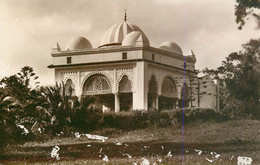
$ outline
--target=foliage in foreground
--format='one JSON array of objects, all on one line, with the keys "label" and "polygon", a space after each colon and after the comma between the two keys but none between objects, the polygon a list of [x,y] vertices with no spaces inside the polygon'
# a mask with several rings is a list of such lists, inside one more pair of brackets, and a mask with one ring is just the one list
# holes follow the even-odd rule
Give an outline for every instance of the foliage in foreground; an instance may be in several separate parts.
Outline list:
[{"label": "foliage in foreground", "polygon": [[221,85],[221,91],[220,95],[222,104],[222,109],[230,114],[232,118],[237,118],[242,116],[251,118],[260,119],[260,106],[259,102],[260,96],[260,39],[256,40],[252,40],[248,43],[243,45],[243,50],[239,52],[235,52],[230,54],[226,59],[226,60],[222,62],[222,66],[214,70],[212,68],[211,70],[207,69],[203,72],[205,72],[212,76],[216,76],[220,79]]},{"label": "foliage in foreground", "polygon": [[[39,87],[37,82],[38,76],[36,76],[31,67],[25,66],[27,67],[22,68],[20,73],[4,78],[0,81],[0,132],[1,130],[0,139],[0,150],[9,143],[22,143],[26,141],[44,138],[44,135],[49,136],[53,136],[60,132],[72,132],[67,128],[73,128],[77,119],[80,115],[82,109],[86,109],[89,104],[93,102],[93,99],[83,99],[81,103],[78,102],[70,96],[65,95],[65,91],[64,85],[58,85],[51,87]],[[31,86],[34,85],[34,88]]]}]

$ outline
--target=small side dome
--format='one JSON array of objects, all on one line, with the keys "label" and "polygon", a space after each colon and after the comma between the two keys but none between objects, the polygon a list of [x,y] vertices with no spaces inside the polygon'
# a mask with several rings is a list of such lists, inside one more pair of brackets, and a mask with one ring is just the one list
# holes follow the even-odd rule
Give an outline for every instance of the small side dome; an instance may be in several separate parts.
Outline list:
[{"label": "small side dome", "polygon": [[67,45],[66,44],[66,49],[64,50],[80,50],[92,48],[92,46],[90,42],[86,38],[79,36],[81,37],[77,37],[69,41]]},{"label": "small side dome", "polygon": [[159,46],[159,50],[160,49],[171,52],[177,54],[183,55],[182,48],[181,50],[180,46],[179,46],[174,42],[168,41],[163,43]]},{"label": "small side dome", "polygon": [[122,46],[150,46],[150,44],[148,38],[140,32],[138,31],[134,31],[130,33],[126,35],[127,36],[123,39],[122,43]]}]

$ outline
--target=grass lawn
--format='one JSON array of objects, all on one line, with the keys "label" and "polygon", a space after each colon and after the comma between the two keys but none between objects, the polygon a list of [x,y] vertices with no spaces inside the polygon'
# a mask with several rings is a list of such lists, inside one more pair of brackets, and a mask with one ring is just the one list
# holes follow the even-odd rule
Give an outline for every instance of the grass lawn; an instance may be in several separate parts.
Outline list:
[{"label": "grass lawn", "polygon": [[[162,128],[152,128],[142,129],[126,132],[108,129],[104,130],[99,130],[91,134],[108,136],[108,140],[101,142],[94,140],[90,140],[85,136],[80,138],[72,137],[58,137],[42,143],[31,142],[21,145],[11,145],[7,147],[4,155],[0,157],[0,162],[4,164],[131,164],[145,162],[146,158],[150,164],[156,163],[159,164],[181,164],[182,158],[182,127],[177,125],[172,127]],[[237,120],[220,123],[201,123],[185,125],[183,159],[184,164],[211,164],[222,165],[237,164],[237,160],[238,156],[242,156],[251,157],[253,160],[252,164],[260,164],[260,128],[260,121],[254,120]],[[50,153],[55,145],[59,145],[60,149],[59,153],[60,161],[50,157]],[[104,156],[108,158],[108,163],[103,160]],[[116,142],[121,142],[121,145],[116,145]]]}]

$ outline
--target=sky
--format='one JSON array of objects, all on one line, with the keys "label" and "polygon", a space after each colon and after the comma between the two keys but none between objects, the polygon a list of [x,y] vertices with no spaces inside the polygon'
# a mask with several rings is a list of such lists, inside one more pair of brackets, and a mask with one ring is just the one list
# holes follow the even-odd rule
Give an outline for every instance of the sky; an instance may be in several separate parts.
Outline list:
[{"label": "sky", "polygon": [[252,17],[248,20],[242,30],[237,29],[238,25],[235,22],[234,10],[235,0],[72,0],[0,0],[0,78],[18,73],[23,66],[31,66],[40,78],[39,80],[41,85],[54,85],[54,70],[46,67],[52,63],[51,50],[58,41],[63,51],[68,41],[75,37],[80,36],[86,37],[91,43],[94,48],[99,46],[103,35],[108,28],[117,23],[123,22],[124,18],[124,9],[127,9],[127,21],[141,28],[148,38],[152,47],[159,47],[160,44],[166,41],[172,41],[178,44],[182,49],[185,56],[192,50],[195,54],[197,59],[196,69],[212,68],[214,69],[220,66],[222,61],[232,52],[236,52],[242,49],[241,45],[247,42],[252,38],[260,38],[260,30],[256,30],[256,23]]}]

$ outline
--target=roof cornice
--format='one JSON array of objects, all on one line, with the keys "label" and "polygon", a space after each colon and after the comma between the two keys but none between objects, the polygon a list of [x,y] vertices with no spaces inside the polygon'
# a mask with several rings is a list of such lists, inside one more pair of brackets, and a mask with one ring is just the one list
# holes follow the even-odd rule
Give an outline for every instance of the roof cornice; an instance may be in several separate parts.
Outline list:
[{"label": "roof cornice", "polygon": [[195,62],[193,58],[190,57],[177,54],[167,51],[157,48],[149,46],[142,46],[138,47],[134,46],[112,46],[108,47],[104,47],[81,50],[65,51],[59,51],[51,52],[52,57],[69,56],[79,55],[94,54],[102,53],[119,52],[128,51],[143,50],[152,51],[152,52],[167,56],[172,57],[183,60],[184,58],[185,57],[186,57],[186,61],[191,62]]},{"label": "roof cornice", "polygon": [[142,47],[125,46],[109,46],[111,47],[106,47],[96,48],[81,50],[66,51],[52,52],[51,53],[52,57],[67,56],[80,55],[93,54],[104,53],[115,52],[128,51],[141,50],[144,48]]},{"label": "roof cornice", "polygon": [[[182,68],[177,67],[169,65],[156,62],[150,60],[140,59],[134,59],[130,60],[126,60],[112,61],[100,62],[84,63],[70,64],[54,65],[49,65],[48,68],[61,68],[74,67],[89,66],[93,65],[108,64],[118,64],[123,63],[136,62],[140,62],[142,61],[151,63],[159,65],[166,67],[173,68],[179,70],[184,71],[184,69]],[[186,69],[185,69],[185,71],[193,73],[194,73],[196,72]]]}]

